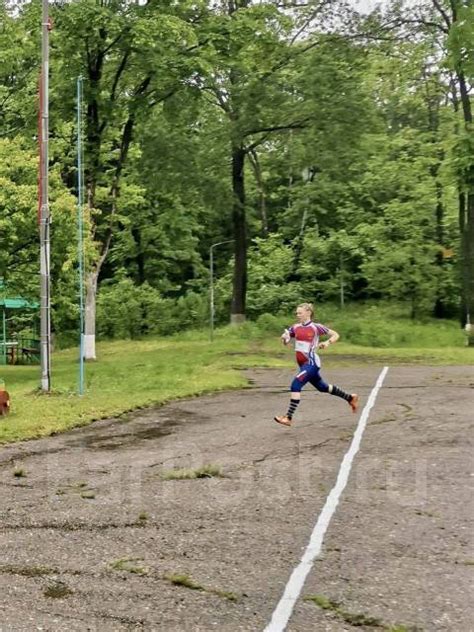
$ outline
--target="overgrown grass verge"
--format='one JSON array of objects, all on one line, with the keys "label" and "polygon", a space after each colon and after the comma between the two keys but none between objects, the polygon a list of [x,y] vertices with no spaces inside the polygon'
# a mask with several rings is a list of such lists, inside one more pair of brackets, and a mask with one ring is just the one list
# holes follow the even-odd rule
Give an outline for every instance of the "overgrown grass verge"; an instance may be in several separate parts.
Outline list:
[{"label": "overgrown grass verge", "polygon": [[[294,367],[293,352],[280,344],[279,337],[282,326],[291,320],[264,314],[256,323],[246,323],[240,327],[217,329],[214,343],[209,343],[208,332],[185,332],[178,337],[158,338],[130,341],[101,342],[97,347],[98,361],[86,364],[86,390],[83,396],[77,396],[78,361],[76,349],[57,352],[53,355],[52,372],[52,393],[44,394],[38,390],[40,375],[39,367],[0,367],[0,378],[4,379],[12,399],[11,414],[0,422],[0,444],[51,435],[104,418],[117,417],[135,409],[163,404],[171,400],[229,389],[244,388],[249,384],[239,369],[249,367],[277,367],[290,369]],[[386,321],[383,331],[381,317],[369,316],[354,318],[361,332],[372,331],[374,344],[377,339],[383,343],[382,347],[363,346],[345,342],[351,330],[348,316],[328,314],[328,319],[316,317],[341,331],[342,341],[321,354],[327,366],[362,364],[423,364],[427,365],[474,364],[474,349],[464,347],[462,334],[453,323],[435,324],[416,324],[400,320]],[[397,344],[408,344],[412,346],[386,346],[387,339]],[[370,343],[370,335],[359,337]]]},{"label": "overgrown grass verge", "polygon": [[228,389],[244,388],[249,382],[235,367],[233,352],[247,351],[245,366],[285,366],[285,361],[277,357],[263,357],[257,353],[253,354],[250,340],[222,339],[210,345],[204,334],[195,334],[188,340],[173,338],[136,341],[104,342],[98,345],[96,362],[86,364],[86,390],[82,397],[76,391],[78,368],[76,349],[54,353],[52,367],[52,394],[44,394],[37,389],[40,376],[39,367],[12,366],[0,367],[0,378],[4,379],[12,400],[11,413],[0,422],[0,444],[54,434],[104,418],[117,417],[135,409],[162,404],[175,399]]}]

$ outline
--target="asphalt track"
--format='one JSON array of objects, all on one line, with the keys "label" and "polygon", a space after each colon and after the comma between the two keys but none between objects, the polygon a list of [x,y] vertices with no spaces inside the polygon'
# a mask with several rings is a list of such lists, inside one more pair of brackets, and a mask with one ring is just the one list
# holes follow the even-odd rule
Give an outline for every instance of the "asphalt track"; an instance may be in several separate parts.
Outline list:
[{"label": "asphalt track", "polygon": [[[124,420],[104,421],[57,437],[0,447],[0,632],[162,630],[168,632],[263,631],[270,622],[294,569],[298,566],[352,441],[359,419],[342,400],[306,388],[294,428],[288,429],[273,423],[272,416],[286,411],[290,372],[275,370],[251,371],[252,388],[177,402],[155,410],[141,411]],[[474,408],[474,367],[391,367],[371,411],[345,487],[325,533],[321,548],[294,604],[286,630],[293,632],[376,630],[470,632],[474,629],[472,451]],[[382,366],[325,369],[326,380],[361,395],[363,409]],[[196,469],[205,464],[221,466],[221,477],[187,480],[163,480],[163,475],[175,468]],[[195,587],[172,584],[179,579]]]}]

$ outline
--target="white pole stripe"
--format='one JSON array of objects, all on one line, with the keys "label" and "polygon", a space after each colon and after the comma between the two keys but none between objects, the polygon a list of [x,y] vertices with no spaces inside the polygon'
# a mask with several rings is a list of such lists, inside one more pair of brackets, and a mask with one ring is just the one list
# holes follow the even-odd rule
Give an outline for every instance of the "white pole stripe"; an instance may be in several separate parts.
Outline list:
[{"label": "white pole stripe", "polygon": [[264,632],[283,632],[291,616],[295,604],[300,594],[314,561],[321,551],[323,540],[331,519],[336,509],[341,495],[344,490],[348,480],[353,460],[359,449],[363,433],[367,424],[368,417],[388,371],[388,367],[384,367],[380,374],[364,408],[350,446],[343,459],[335,485],[328,496],[314,528],[308,545],[299,564],[294,570],[287,584],[283,595],[273,613],[271,621],[266,627]]}]

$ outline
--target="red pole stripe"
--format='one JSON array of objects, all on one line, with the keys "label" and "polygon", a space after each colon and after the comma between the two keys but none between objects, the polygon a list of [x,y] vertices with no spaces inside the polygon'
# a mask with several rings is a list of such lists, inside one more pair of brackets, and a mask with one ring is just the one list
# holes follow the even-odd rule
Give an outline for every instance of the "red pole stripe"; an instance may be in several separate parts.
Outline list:
[{"label": "red pole stripe", "polygon": [[42,84],[42,73],[41,71],[39,81],[39,89],[38,93],[39,97],[38,124],[39,155],[38,187],[38,209],[37,213],[38,219],[38,224],[40,224],[41,218],[41,211],[43,194],[42,179],[42,146],[43,142],[42,125],[43,105]]}]

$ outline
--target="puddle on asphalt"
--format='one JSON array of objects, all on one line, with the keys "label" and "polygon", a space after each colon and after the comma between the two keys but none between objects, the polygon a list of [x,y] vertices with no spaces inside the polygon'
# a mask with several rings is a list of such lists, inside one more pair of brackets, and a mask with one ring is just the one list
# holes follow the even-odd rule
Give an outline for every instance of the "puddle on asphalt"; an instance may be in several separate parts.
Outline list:
[{"label": "puddle on asphalt", "polygon": [[95,433],[86,435],[73,441],[69,442],[70,446],[99,450],[116,450],[127,447],[130,447],[143,441],[158,439],[173,433],[173,428],[177,425],[177,421],[166,421],[166,422],[154,425],[147,428],[126,433],[122,433],[114,435],[106,434],[102,431]]},{"label": "puddle on asphalt", "polygon": [[[112,451],[130,447],[144,441],[158,439],[164,437],[173,433],[175,428],[182,422],[191,421],[200,421],[206,418],[194,412],[187,410],[177,410],[173,412],[173,419],[168,419],[158,422],[152,423],[147,427],[128,432],[119,432],[116,434],[110,434],[115,430],[124,430],[124,424],[115,424],[109,427],[107,432],[100,428],[95,432],[88,429],[86,434],[76,437],[68,442],[68,446],[97,450]],[[132,419],[129,423],[133,423]]]}]

